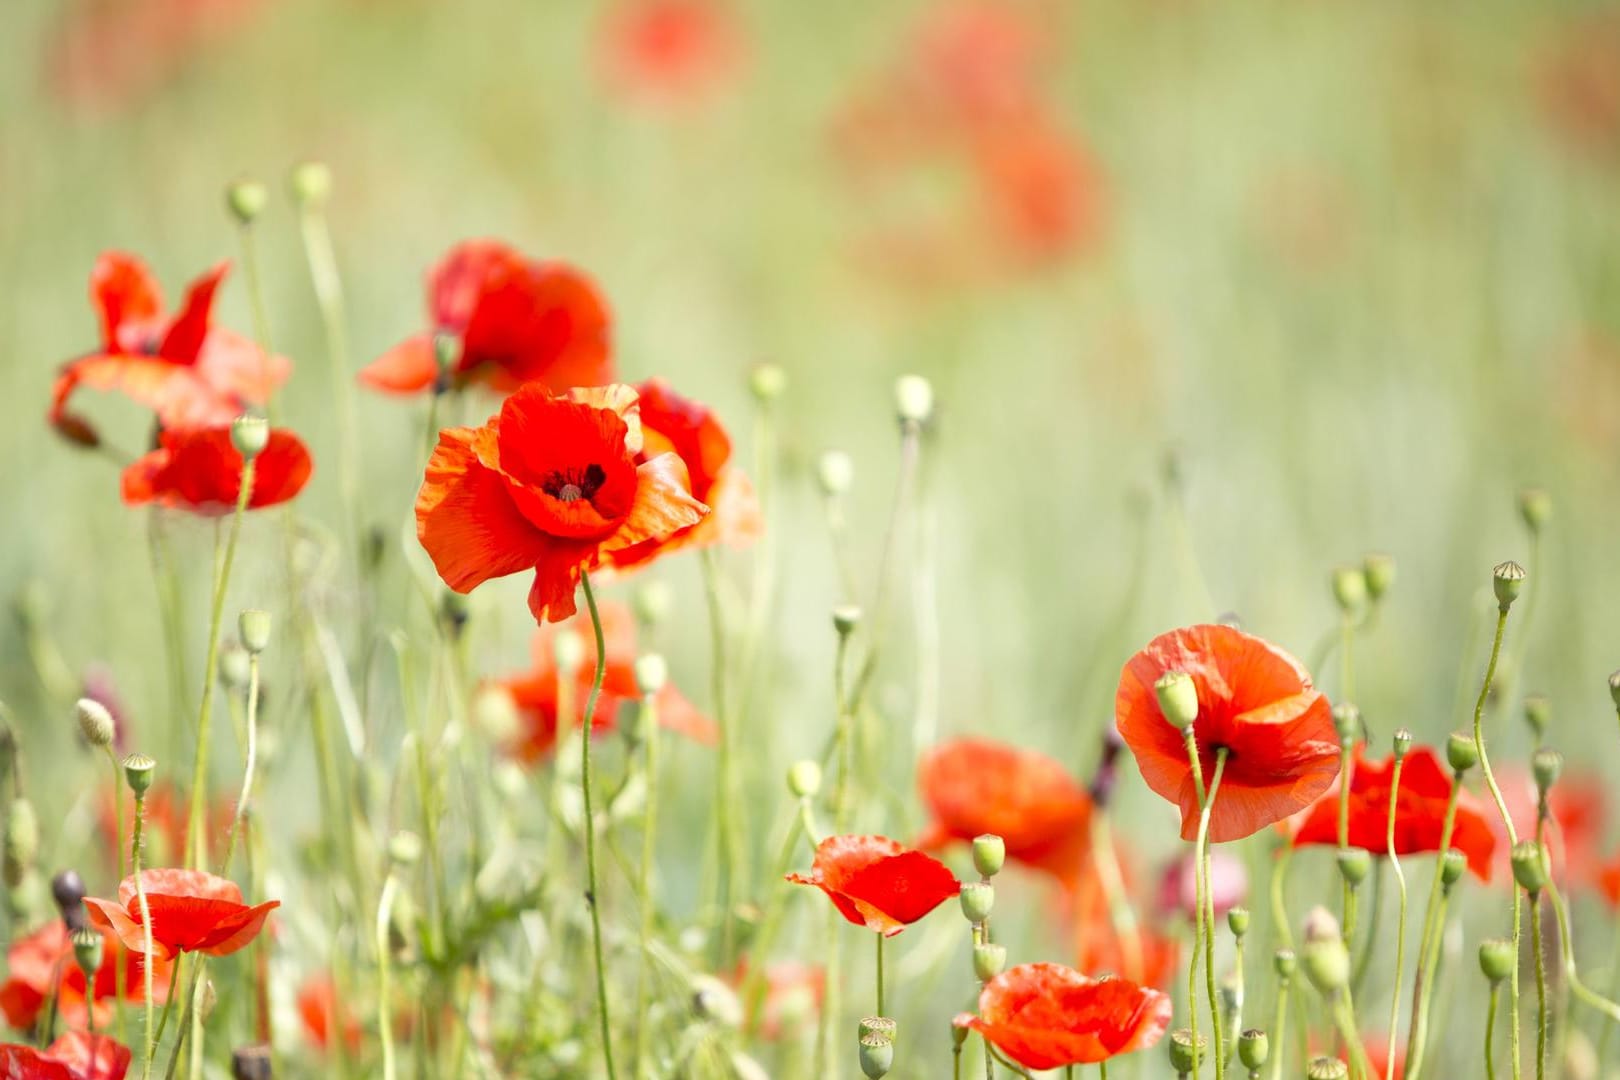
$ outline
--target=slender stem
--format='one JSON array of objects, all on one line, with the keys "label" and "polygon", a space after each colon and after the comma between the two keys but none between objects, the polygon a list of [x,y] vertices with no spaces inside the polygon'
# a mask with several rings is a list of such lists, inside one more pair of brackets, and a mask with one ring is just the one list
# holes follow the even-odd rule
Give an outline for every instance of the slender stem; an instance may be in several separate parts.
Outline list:
[{"label": "slender stem", "polygon": [[[658,733],[656,695],[649,694],[642,697],[640,706],[644,713],[637,722],[644,733],[644,771],[646,790],[639,882],[640,904],[639,939],[639,973],[636,998],[636,1024],[635,1075],[639,1077],[645,1070],[649,1054],[650,1030],[648,1010],[652,972],[650,956],[655,908],[652,891],[653,869],[656,854],[658,766],[657,747]],[[753,966],[763,975],[764,964],[762,959]]]},{"label": "slender stem", "polygon": [[[1349,849],[1349,803],[1354,763],[1352,738],[1347,736],[1341,739],[1340,770],[1337,828],[1337,847],[1341,855]],[[1355,922],[1355,887],[1347,876],[1341,876],[1342,912],[1342,930],[1344,943],[1350,947],[1354,936]]]},{"label": "slender stem", "polygon": [[[1419,940],[1418,968],[1415,976],[1407,1066],[1411,1080],[1418,1080],[1423,1065],[1427,1036],[1430,981],[1439,953],[1442,924],[1438,916],[1444,902],[1443,859],[1437,858]],[[1437,851],[1448,852],[1455,825],[1458,805],[1462,789],[1462,773],[1454,773]]]},{"label": "slender stem", "polygon": [[1548,1004],[1542,929],[1540,892],[1529,893],[1529,901],[1532,943],[1537,991],[1537,1025],[1536,1070],[1537,1080],[1544,1080],[1546,1073],[1546,1060],[1548,1025]]},{"label": "slender stem", "polygon": [[384,1080],[395,1080],[396,1068],[392,1016],[390,927],[393,903],[398,887],[398,877],[390,872],[384,882],[380,895],[375,924],[375,942],[378,960],[378,996],[379,1038],[381,1046]]},{"label": "slender stem", "polygon": [[1294,848],[1285,839],[1273,866],[1270,885],[1270,895],[1273,925],[1284,948],[1293,949],[1293,943],[1288,913],[1286,907],[1286,875],[1291,864]]},{"label": "slender stem", "polygon": [[[1189,958],[1187,996],[1194,1079],[1199,1075],[1202,1059],[1198,1046],[1197,976],[1202,944],[1206,931],[1205,925],[1204,884],[1201,861],[1195,857],[1195,889],[1194,938]],[[1201,811],[1201,829],[1205,810],[1208,806],[1194,724],[1189,724],[1183,730],[1183,737]]]},{"label": "slender stem", "polygon": [[879,931],[876,935],[876,995],[877,1007],[876,1016],[886,1016],[884,990],[884,943],[887,936]]},{"label": "slender stem", "polygon": [[160,1014],[154,1039],[154,1045],[160,1044],[168,1024],[174,1003],[182,996],[172,991],[184,984],[184,977],[186,953],[179,953],[171,970],[170,991],[167,995],[163,1009]]},{"label": "slender stem", "polygon": [[1493,1053],[1493,1042],[1496,1016],[1499,1010],[1499,1000],[1500,994],[1499,983],[1493,980],[1490,986],[1487,1019],[1484,1036],[1484,1052],[1487,1080],[1495,1080],[1496,1076]]},{"label": "slender stem", "polygon": [[[112,768],[114,784],[112,789],[114,804],[115,826],[117,835],[115,846],[117,865],[117,880],[123,882],[125,875],[126,865],[124,849],[124,810],[121,766],[110,743],[104,749]],[[120,1041],[128,1045],[129,1041],[127,1016],[121,1004],[126,998],[126,966],[121,955],[121,946],[116,946],[112,952],[115,968],[115,1001],[121,1006],[117,1009]],[[91,979],[92,988],[95,980]]]},{"label": "slender stem", "polygon": [[1571,989],[1578,1000],[1605,1015],[1611,1023],[1620,1022],[1620,1005],[1586,987],[1579,977],[1576,964],[1570,921],[1562,896],[1555,883],[1549,879],[1546,889],[1553,906],[1561,943],[1563,968]]},{"label": "slender stem", "polygon": [[1405,875],[1400,862],[1395,840],[1399,789],[1404,760],[1399,754],[1395,760],[1391,782],[1386,839],[1386,850],[1398,887],[1398,909],[1396,955],[1388,1032],[1390,1047],[1384,1080],[1394,1080],[1395,1055],[1394,1050],[1398,1040],[1401,975],[1404,965],[1405,939],[1408,899]]},{"label": "slender stem", "polygon": [[249,653],[248,698],[246,708],[246,750],[243,782],[231,828],[227,836],[225,851],[221,865],[221,873],[229,877],[232,858],[249,807],[257,760],[257,707],[259,694],[260,662],[258,653]]},{"label": "slender stem", "polygon": [[165,1074],[165,1080],[174,1080],[182,1049],[187,1043],[188,1031],[192,1037],[191,1041],[192,1053],[190,1072],[193,1077],[201,1077],[201,1064],[200,1059],[201,1041],[195,1037],[200,1033],[200,1017],[196,1005],[201,992],[204,967],[204,954],[198,953],[193,958],[192,978],[186,993],[186,1003],[177,1026],[177,1033]]},{"label": "slender stem", "polygon": [[149,907],[141,874],[144,808],[144,794],[137,792],[135,796],[131,864],[143,933],[143,964],[145,1027],[145,1050],[141,1080],[149,1079],[156,1048],[153,996],[153,966],[154,946]]},{"label": "slender stem", "polygon": [[1276,1040],[1276,1051],[1271,1059],[1270,1080],[1281,1080],[1283,1059],[1287,1056],[1287,1036],[1288,1004],[1291,980],[1286,977],[1281,977],[1278,986],[1273,1033]]},{"label": "slender stem", "polygon": [[1341,990],[1331,1006],[1334,1021],[1340,1036],[1348,1051],[1352,1074],[1364,1077],[1370,1076],[1372,1072],[1366,1050],[1355,1025],[1353,1005],[1349,993]]},{"label": "slender stem", "polygon": [[1205,971],[1206,987],[1213,1028],[1213,1053],[1216,1078],[1222,1080],[1225,1070],[1225,1037],[1217,993],[1214,965],[1215,919],[1209,869],[1208,833],[1211,816],[1221,783],[1229,751],[1225,746],[1218,746],[1214,771],[1201,811],[1197,839],[1198,880],[1200,884],[1197,900],[1204,909],[1201,915],[1204,925]]},{"label": "slender stem", "polygon": [[[1509,848],[1517,843],[1517,834],[1505,800],[1493,773],[1484,742],[1482,726],[1483,715],[1501,651],[1509,609],[1506,605],[1500,605],[1490,656],[1473,715],[1473,737],[1483,774],[1504,824]],[[1521,900],[1518,889],[1514,889],[1512,903],[1512,937],[1515,962],[1512,970],[1509,991],[1511,1074],[1516,1080],[1520,1077],[1519,979],[1517,958],[1519,954],[1521,931]]]},{"label": "slender stem", "polygon": [[612,1039],[597,885],[595,829],[592,788],[591,751],[594,716],[606,668],[604,632],[589,574],[581,574],[581,583],[591,619],[596,652],[595,674],[585,710],[581,735],[581,783],[583,796],[587,883],[586,897],[591,916],[598,1013],[608,1080],[615,1080],[616,1074],[612,1053]]},{"label": "slender stem", "polygon": [[708,608],[711,639],[711,692],[718,737],[714,798],[718,869],[717,898],[720,919],[719,962],[722,968],[728,964],[733,950],[734,918],[734,894],[738,871],[737,840],[733,806],[735,791],[733,748],[735,734],[728,712],[726,674],[726,630],[719,588],[719,573],[714,548],[704,548],[701,559],[704,585]]}]

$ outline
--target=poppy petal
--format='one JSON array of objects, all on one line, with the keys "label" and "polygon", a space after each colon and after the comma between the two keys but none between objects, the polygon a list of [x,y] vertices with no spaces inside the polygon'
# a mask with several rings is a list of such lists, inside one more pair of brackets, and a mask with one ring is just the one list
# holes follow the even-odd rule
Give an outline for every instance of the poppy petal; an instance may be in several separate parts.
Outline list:
[{"label": "poppy petal", "polygon": [[695,524],[709,513],[709,508],[694,498],[687,489],[686,466],[676,454],[666,452],[638,466],[635,498],[628,515],[613,536],[603,543],[603,550],[609,552],[648,540],[670,535],[681,529]]},{"label": "poppy petal", "polygon": [[440,431],[438,444],[430,458],[415,507],[418,537],[447,586],[464,594],[483,582],[534,567],[553,556],[558,543],[537,530],[513,505],[505,477],[485,464],[481,457],[498,460],[492,429],[450,428]]},{"label": "poppy petal", "polygon": [[207,335],[214,296],[229,267],[229,262],[221,262],[193,282],[179,311],[166,332],[158,349],[159,355],[173,363],[185,366],[194,365],[197,361]]},{"label": "poppy petal", "polygon": [[360,382],[374,389],[397,394],[407,394],[419,392],[433,385],[438,375],[438,365],[431,334],[419,334],[406,339],[361,369],[357,376]]},{"label": "poppy petal", "polygon": [[121,351],[120,330],[127,324],[147,323],[162,316],[163,304],[160,288],[144,262],[135,256],[124,252],[108,251],[98,257],[90,279],[91,298],[101,317],[103,346],[110,352]]}]

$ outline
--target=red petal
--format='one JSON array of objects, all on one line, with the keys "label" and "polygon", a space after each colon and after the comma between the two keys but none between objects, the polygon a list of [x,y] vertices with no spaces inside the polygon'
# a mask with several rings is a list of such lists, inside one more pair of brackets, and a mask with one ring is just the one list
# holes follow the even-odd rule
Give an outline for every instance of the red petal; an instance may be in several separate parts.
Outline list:
[{"label": "red petal", "polygon": [[708,507],[694,498],[687,489],[685,467],[675,454],[662,454],[638,466],[634,503],[616,533],[603,544],[604,551],[611,551],[671,535],[681,529],[695,524],[709,512]]},{"label": "red petal", "polygon": [[507,479],[484,462],[498,460],[493,429],[450,428],[439,432],[439,442],[430,459],[415,507],[418,537],[445,583],[458,592],[467,592],[483,582],[533,567],[548,559],[559,542],[540,532],[518,512],[510,497]]},{"label": "red petal", "polygon": [[131,1050],[105,1035],[93,1035],[79,1031],[70,1031],[53,1042],[45,1052],[45,1056],[68,1067],[79,1080],[123,1080],[131,1064],[132,1056]]},{"label": "red petal", "polygon": [[357,373],[359,381],[373,389],[400,394],[415,393],[432,387],[438,375],[438,366],[431,334],[420,334],[407,339],[386,352]]},{"label": "red petal", "polygon": [[196,363],[207,334],[214,295],[229,266],[228,262],[222,262],[192,283],[182,306],[164,336],[159,348],[159,355],[175,364],[190,366]]},{"label": "red petal", "polygon": [[119,332],[124,325],[151,322],[162,315],[163,305],[160,289],[144,263],[134,255],[114,251],[104,253],[98,258],[90,279],[91,299],[101,313],[103,347],[109,352],[122,351]]}]

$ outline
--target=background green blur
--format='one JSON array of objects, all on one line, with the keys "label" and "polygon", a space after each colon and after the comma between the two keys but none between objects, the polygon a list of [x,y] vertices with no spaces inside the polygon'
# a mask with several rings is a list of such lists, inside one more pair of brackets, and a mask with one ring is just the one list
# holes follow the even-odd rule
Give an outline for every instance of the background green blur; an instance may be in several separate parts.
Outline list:
[{"label": "background green blur", "polygon": [[[319,322],[283,180],[296,161],[323,159],[336,176],[329,214],[349,299],[351,352],[361,362],[423,325],[422,275],[455,240],[490,235],[588,269],[613,304],[619,368],[630,379],[661,373],[729,418],[745,466],[753,463],[747,372],[764,360],[788,372],[772,523],[781,568],[769,688],[745,753],[752,792],[772,807],[784,764],[819,747],[831,720],[829,607],[841,598],[813,476],[821,450],[848,449],[858,464],[849,522],[864,591],[870,594],[896,477],[893,378],[913,371],[933,380],[940,410],[923,448],[922,510],[901,528],[893,661],[879,682],[899,836],[920,823],[910,777],[914,722],[996,737],[1053,753],[1087,776],[1124,657],[1159,630],[1224,613],[1306,657],[1337,623],[1328,572],[1375,549],[1395,556],[1399,582],[1355,655],[1359,701],[1380,745],[1399,724],[1431,743],[1459,724],[1484,662],[1491,564],[1531,554],[1514,493],[1545,486],[1557,509],[1531,573],[1530,642],[1510,628],[1510,691],[1543,690],[1555,703],[1551,739],[1585,770],[1620,777],[1606,678],[1620,657],[1620,53],[1616,10],[1578,4],[1110,0],[1005,4],[1041,30],[1045,102],[1095,163],[1100,234],[1052,258],[924,281],[868,256],[887,215],[943,214],[970,231],[982,215],[947,163],[907,169],[876,204],[837,149],[838,118],[895,63],[927,2],[737,3],[743,56],[712,94],[674,107],[629,99],[602,78],[603,5],[481,0],[294,0],[250,6],[132,90],[89,102],[64,92],[53,65],[67,28],[94,5],[7,0],[0,77],[0,596],[30,606],[49,641],[28,640],[17,617],[0,623],[0,696],[17,715],[48,837],[71,845],[87,811],[75,785],[88,771],[40,665],[109,667],[139,730],[170,730],[144,514],[120,505],[115,466],[55,440],[43,420],[55,367],[96,343],[85,282],[98,251],[121,247],[147,258],[172,301],[193,274],[241,250],[221,192],[238,175],[263,177],[276,193],[259,235],[275,345],[298,365],[281,409],[313,447],[318,471],[298,510],[338,531],[337,440]],[[403,538],[422,463],[423,403],[359,394],[366,519]],[[524,581],[479,591],[479,674],[520,670],[528,652]],[[677,586],[681,615],[660,645],[691,696],[703,702],[708,652],[694,560],[657,571]],[[1127,761],[1120,818],[1138,851],[1170,851],[1172,810],[1146,792]],[[272,600],[274,528],[251,523],[231,607]],[[122,403],[84,398],[113,443],[132,451],[150,434]],[[196,565],[191,618],[199,658],[208,528],[178,539]],[[1529,737],[1509,700],[1498,712],[1500,756],[1522,755]],[[220,320],[252,329],[239,266],[221,296]],[[274,779],[294,825],[307,822],[296,768]],[[913,625],[938,626],[938,665],[918,670]],[[751,835],[761,864],[780,834],[765,813]],[[672,814],[702,815],[707,785],[695,782]],[[1030,885],[1031,946],[1052,951]],[[376,619],[405,619],[404,589]],[[1337,696],[1336,659],[1319,678]]]}]

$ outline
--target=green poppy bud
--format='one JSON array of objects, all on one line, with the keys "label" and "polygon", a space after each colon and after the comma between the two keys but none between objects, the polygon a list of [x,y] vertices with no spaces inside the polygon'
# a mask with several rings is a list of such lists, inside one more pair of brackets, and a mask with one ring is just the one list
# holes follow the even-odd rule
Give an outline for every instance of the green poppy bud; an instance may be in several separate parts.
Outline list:
[{"label": "green poppy bud", "polygon": [[150,787],[157,762],[147,754],[133,753],[124,758],[122,764],[126,781],[137,798],[141,798]]},{"label": "green poppy bud", "polygon": [[1307,1066],[1306,1074],[1307,1080],[1344,1080],[1349,1074],[1347,1065],[1342,1061],[1336,1058],[1321,1056],[1311,1060]]},{"label": "green poppy bud", "polygon": [[1280,948],[1273,955],[1273,967],[1280,980],[1286,983],[1296,974],[1298,961],[1297,956],[1293,950],[1286,948]]},{"label": "green poppy bud", "polygon": [[1250,923],[1250,912],[1245,907],[1232,907],[1227,914],[1227,919],[1230,930],[1234,936],[1241,939],[1247,933]]},{"label": "green poppy bud", "polygon": [[783,368],[778,365],[770,363],[761,363],[754,367],[749,376],[749,388],[756,400],[762,404],[767,404],[779,398],[787,386],[787,377]]},{"label": "green poppy bud", "polygon": [[1173,1069],[1180,1073],[1190,1073],[1199,1059],[1203,1058],[1207,1044],[1207,1039],[1203,1034],[1195,1035],[1187,1029],[1178,1029],[1172,1032],[1167,1042],[1169,1059]]},{"label": "green poppy bud", "polygon": [[1269,1042],[1265,1032],[1257,1029],[1249,1029],[1241,1033],[1238,1042],[1239,1059],[1246,1068],[1256,1070],[1264,1066],[1269,1056]]},{"label": "green poppy bud", "polygon": [[1349,614],[1360,610],[1367,601],[1369,592],[1366,579],[1362,568],[1354,566],[1343,566],[1334,569],[1331,579],[1332,590],[1335,600],[1342,612]]},{"label": "green poppy bud", "polygon": [[1564,762],[1563,755],[1553,748],[1543,748],[1535,752],[1532,757],[1532,772],[1539,792],[1544,795],[1555,785],[1561,774]]},{"label": "green poppy bud", "polygon": [[998,874],[1004,865],[1006,852],[1003,837],[989,833],[976,836],[972,842],[972,857],[975,868],[982,877],[989,878]]},{"label": "green poppy bud", "polygon": [[115,723],[110,713],[102,703],[90,698],[80,698],[76,704],[75,711],[80,732],[86,743],[95,748],[105,747],[111,744],[116,734]]},{"label": "green poppy bud", "polygon": [[1161,712],[1167,722],[1178,730],[1184,731],[1196,721],[1199,709],[1196,684],[1190,676],[1180,671],[1170,671],[1158,678],[1153,686]]},{"label": "green poppy bud", "polygon": [[1538,488],[1527,488],[1520,491],[1517,499],[1519,513],[1527,528],[1533,534],[1539,533],[1550,519],[1553,509],[1551,496],[1546,490]]},{"label": "green poppy bud", "polygon": [[853,460],[847,453],[837,450],[829,450],[822,453],[817,462],[817,479],[823,495],[831,498],[847,493],[852,486],[855,472]]},{"label": "green poppy bud", "polygon": [[1362,728],[1361,715],[1357,706],[1352,703],[1346,702],[1334,706],[1331,713],[1337,735],[1342,745],[1352,744],[1360,736]]},{"label": "green poppy bud", "polygon": [[1346,882],[1353,886],[1358,886],[1368,875],[1371,865],[1371,853],[1359,848],[1346,848],[1336,852],[1336,859],[1341,875]]},{"label": "green poppy bud", "polygon": [[262,610],[251,609],[242,611],[239,615],[239,637],[244,648],[251,654],[261,654],[267,646],[271,635],[272,619],[269,613]]},{"label": "green poppy bud", "polygon": [[962,912],[969,922],[976,925],[984,922],[989,916],[993,908],[995,899],[995,888],[987,882],[970,882],[962,885],[959,894],[959,901]]},{"label": "green poppy bud", "polygon": [[250,179],[241,179],[230,184],[226,191],[227,206],[239,223],[245,225],[251,224],[263,211],[268,201],[268,191],[263,183]]},{"label": "green poppy bud", "polygon": [[996,944],[980,944],[973,948],[973,967],[975,975],[981,982],[987,982],[999,975],[1005,967],[1006,959],[1006,947]]},{"label": "green poppy bud", "polygon": [[1443,887],[1448,890],[1460,879],[1467,868],[1467,859],[1465,853],[1452,847],[1441,857],[1441,879]]},{"label": "green poppy bud", "polygon": [[86,928],[73,931],[71,940],[76,963],[88,980],[92,979],[101,966],[104,952],[104,935],[98,931]]},{"label": "green poppy bud", "polygon": [[1544,850],[1537,841],[1530,839],[1515,844],[1511,852],[1511,861],[1514,877],[1519,886],[1534,896],[1540,892],[1547,884],[1548,874]]},{"label": "green poppy bud", "polygon": [[1501,611],[1505,613],[1521,593],[1527,574],[1525,569],[1519,563],[1507,561],[1497,565],[1493,570],[1493,588]]},{"label": "green poppy bud", "polygon": [[819,792],[822,782],[822,769],[816,761],[809,759],[803,759],[791,765],[787,775],[787,783],[790,793],[797,798],[812,798]]},{"label": "green poppy bud", "polygon": [[1412,747],[1413,737],[1409,729],[1402,727],[1396,731],[1393,737],[1393,751],[1395,760],[1402,761]]},{"label": "green poppy bud", "polygon": [[1448,762],[1453,771],[1460,776],[1478,764],[1479,758],[1478,748],[1471,735],[1464,732],[1453,732],[1447,737],[1446,754]]},{"label": "green poppy bud", "polygon": [[1517,957],[1513,942],[1507,939],[1494,938],[1483,941],[1479,948],[1479,961],[1482,972],[1493,983],[1499,983],[1511,976],[1516,964]]},{"label": "green poppy bud", "polygon": [[316,161],[307,161],[294,166],[289,177],[289,187],[295,202],[300,206],[318,209],[324,207],[329,196],[332,184],[332,173],[326,164]]},{"label": "green poppy bud", "polygon": [[1363,565],[1363,575],[1368,595],[1375,603],[1381,599],[1393,585],[1396,575],[1396,563],[1391,555],[1380,553],[1366,555]]},{"label": "green poppy bud", "polygon": [[897,414],[902,423],[921,424],[929,420],[934,408],[934,393],[931,383],[922,376],[911,374],[902,376],[895,382],[895,401]]},{"label": "green poppy bud", "polygon": [[1544,736],[1550,720],[1551,702],[1545,695],[1535,694],[1526,697],[1523,704],[1525,719],[1537,740]]},{"label": "green poppy bud", "polygon": [[853,605],[842,605],[833,609],[832,617],[835,630],[840,637],[846,637],[850,634],[859,626],[862,616],[860,607]]}]

